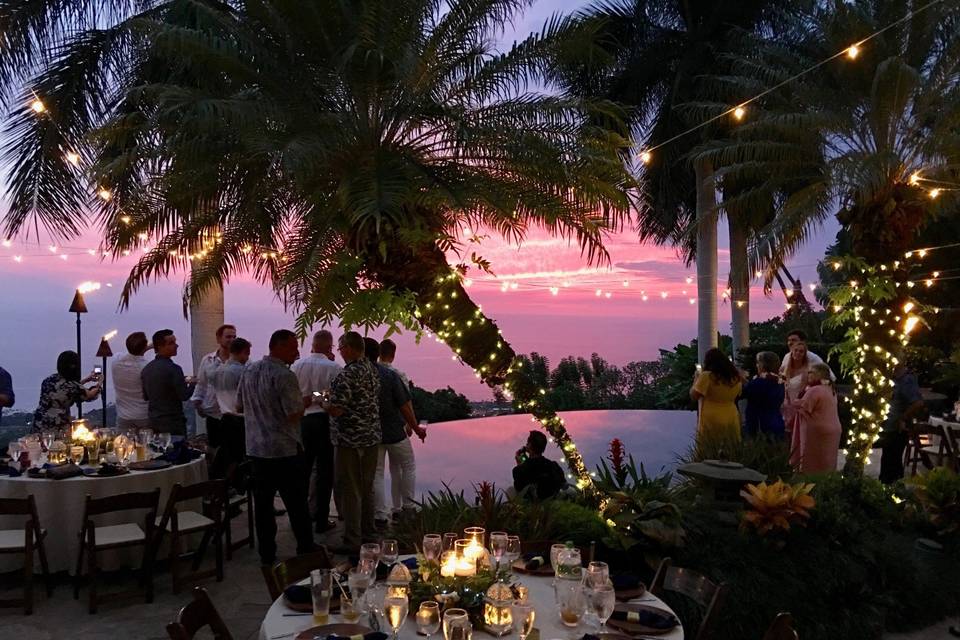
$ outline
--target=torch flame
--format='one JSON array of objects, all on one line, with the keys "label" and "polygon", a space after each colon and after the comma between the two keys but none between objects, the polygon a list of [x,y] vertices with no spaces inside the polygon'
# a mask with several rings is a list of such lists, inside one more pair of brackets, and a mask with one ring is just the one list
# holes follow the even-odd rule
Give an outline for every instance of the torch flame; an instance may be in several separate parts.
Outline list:
[{"label": "torch flame", "polygon": [[118,330],[115,329],[105,334],[102,339],[105,341],[108,341],[117,335],[118,331]]},{"label": "torch flame", "polygon": [[77,289],[81,294],[85,294],[100,289],[102,285],[98,282],[87,281],[80,284]]}]

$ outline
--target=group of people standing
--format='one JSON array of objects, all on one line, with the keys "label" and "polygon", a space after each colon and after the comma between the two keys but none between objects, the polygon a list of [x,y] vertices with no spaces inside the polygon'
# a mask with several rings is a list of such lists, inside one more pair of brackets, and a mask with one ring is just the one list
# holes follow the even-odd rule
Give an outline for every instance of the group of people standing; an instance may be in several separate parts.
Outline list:
[{"label": "group of people standing", "polygon": [[[417,422],[412,403],[412,388],[405,374],[393,366],[397,345],[389,339],[380,342],[351,331],[344,334],[336,345],[343,364],[337,363],[333,335],[324,329],[313,336],[310,355],[300,359],[298,337],[287,329],[272,333],[266,357],[250,363],[251,341],[237,336],[236,326],[226,323],[216,330],[217,349],[202,358],[195,379],[174,362],[179,349],[174,332],[166,328],[153,334],[151,343],[143,332],[130,333],[125,342],[127,353],[114,359],[111,370],[119,429],[149,428],[174,435],[174,441],[187,435],[186,402],[192,404],[198,416],[205,420],[209,447],[228,463],[250,460],[254,482],[255,523],[261,562],[273,563],[276,553],[275,495],[280,494],[296,538],[298,555],[315,549],[314,533],[323,533],[337,526],[329,517],[332,498],[344,523],[343,545],[334,551],[354,552],[361,543],[377,540],[378,532],[403,510],[415,508],[416,466],[410,437],[426,438],[426,428]],[[59,354],[56,373],[43,380],[40,402],[34,417],[34,430],[69,429],[72,406],[99,396],[103,378],[98,372],[81,379],[79,356],[71,350]],[[11,406],[15,398],[5,370],[0,378],[0,406]],[[383,471],[388,463],[391,471],[391,503],[387,503]],[[145,355],[151,347],[155,355],[151,361]]]},{"label": "group of people standing", "polygon": [[[773,352],[759,352],[756,357],[757,375],[749,380],[720,349],[712,349],[707,352],[690,393],[692,399],[701,402],[697,441],[736,442],[744,435],[751,437],[762,435],[775,439],[786,439],[791,448],[791,462],[802,474],[835,470],[841,434],[837,396],[832,372],[821,358],[807,349],[806,337],[802,331],[793,331],[787,336],[788,352],[782,360]],[[745,400],[746,407],[743,421],[736,403],[740,399]]]}]

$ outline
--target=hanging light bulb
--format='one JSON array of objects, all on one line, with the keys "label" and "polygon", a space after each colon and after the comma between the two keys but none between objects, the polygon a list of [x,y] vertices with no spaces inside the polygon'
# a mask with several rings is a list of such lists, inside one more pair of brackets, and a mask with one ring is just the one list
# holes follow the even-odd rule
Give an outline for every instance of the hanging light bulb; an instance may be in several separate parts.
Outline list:
[{"label": "hanging light bulb", "polygon": [[46,108],[43,102],[38,98],[31,102],[30,107],[35,113],[39,114],[45,112]]},{"label": "hanging light bulb", "polygon": [[904,323],[904,334],[909,335],[916,327],[920,320],[918,316],[909,316]]},{"label": "hanging light bulb", "polygon": [[929,190],[928,194],[931,199],[936,199],[941,193],[941,189],[937,188],[936,188]]},{"label": "hanging light bulb", "polygon": [[80,159],[79,153],[72,152],[68,152],[65,157],[67,161],[71,164],[75,166],[79,165]]},{"label": "hanging light bulb", "polygon": [[640,161],[644,164],[650,164],[652,159],[652,155],[650,151],[644,151],[639,154]]},{"label": "hanging light bulb", "polygon": [[744,118],[746,112],[744,106],[737,106],[733,111],[733,116],[735,120],[740,121]]},{"label": "hanging light bulb", "polygon": [[908,182],[911,186],[917,186],[921,180],[919,172],[915,171],[910,176]]},{"label": "hanging light bulb", "polygon": [[112,200],[112,194],[110,190],[105,188],[101,188],[98,192],[99,197],[106,202]]},{"label": "hanging light bulb", "polygon": [[852,60],[856,59],[860,52],[859,46],[857,44],[853,44],[846,49],[846,54],[848,58]]}]

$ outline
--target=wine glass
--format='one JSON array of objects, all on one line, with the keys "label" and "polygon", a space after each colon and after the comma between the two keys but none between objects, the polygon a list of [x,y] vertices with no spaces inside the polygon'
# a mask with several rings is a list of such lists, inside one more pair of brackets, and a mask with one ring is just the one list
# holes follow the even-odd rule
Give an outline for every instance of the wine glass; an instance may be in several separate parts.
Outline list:
[{"label": "wine glass", "polygon": [[370,577],[372,581],[376,579],[376,569],[378,565],[380,557],[381,549],[380,545],[376,543],[366,543],[361,545],[360,554],[360,559],[370,561]]},{"label": "wine glass", "polygon": [[606,633],[606,623],[612,614],[615,606],[615,591],[612,583],[609,580],[602,584],[597,584],[592,587],[589,596],[593,610],[599,620],[601,633]]},{"label": "wine glass", "polygon": [[440,629],[441,621],[439,608],[439,604],[434,601],[423,601],[416,615],[416,620],[418,633],[428,638]]},{"label": "wine glass", "polygon": [[396,563],[399,555],[398,550],[398,544],[396,539],[385,539],[381,541],[380,552],[380,558],[390,569]]},{"label": "wine glass", "polygon": [[364,610],[365,606],[364,596],[370,584],[370,579],[369,572],[361,567],[357,567],[350,570],[348,574],[348,584],[352,598],[355,604],[359,609]]},{"label": "wine glass", "polygon": [[518,633],[520,640],[525,640],[533,629],[535,618],[535,611],[533,605],[528,601],[515,600],[512,606],[512,616],[513,628]]},{"label": "wine glass", "polygon": [[589,588],[593,588],[606,583],[609,579],[609,566],[606,562],[593,561],[589,563],[584,575],[584,585]]},{"label": "wine glass", "polygon": [[434,561],[438,560],[443,549],[442,544],[442,537],[438,534],[428,534],[424,536],[422,543],[424,557],[429,561]]},{"label": "wine glass", "polygon": [[443,533],[442,542],[442,551],[451,551],[455,550],[455,542],[459,537],[457,533],[448,533]]},{"label": "wine glass", "polygon": [[395,597],[391,596],[384,599],[384,611],[385,617],[393,632],[393,639],[397,640],[398,634],[408,613],[408,601],[406,597]]},{"label": "wine glass", "polygon": [[459,608],[450,608],[443,613],[442,620],[442,624],[444,640],[471,640],[472,636],[472,625],[469,620],[468,615],[466,610]]},{"label": "wine glass", "polygon": [[19,466],[20,455],[22,448],[21,444],[17,441],[10,441],[7,448],[8,454],[11,459],[11,466],[15,467]]},{"label": "wine glass", "polygon": [[496,571],[499,575],[501,561],[507,550],[508,535],[506,532],[497,531],[490,533],[490,546],[491,554],[496,562]]},{"label": "wine glass", "polygon": [[44,449],[49,451],[51,444],[55,440],[56,432],[48,429],[43,431],[41,436],[43,447]]},{"label": "wine glass", "polygon": [[522,556],[522,549],[519,536],[510,535],[507,539],[507,548],[506,552],[508,560],[511,566]]}]

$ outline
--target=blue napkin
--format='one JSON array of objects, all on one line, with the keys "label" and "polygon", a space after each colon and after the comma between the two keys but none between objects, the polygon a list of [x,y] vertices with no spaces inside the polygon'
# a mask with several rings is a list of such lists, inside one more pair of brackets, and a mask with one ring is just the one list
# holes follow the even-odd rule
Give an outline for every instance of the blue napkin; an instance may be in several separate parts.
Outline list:
[{"label": "blue napkin", "polygon": [[401,563],[403,564],[412,572],[410,573],[415,573],[418,568],[418,564],[415,556],[402,560]]},{"label": "blue napkin", "polygon": [[308,604],[312,603],[311,586],[305,585],[294,584],[287,587],[284,591],[284,596],[287,601],[293,604]]},{"label": "blue napkin", "polygon": [[609,619],[613,620],[639,624],[649,628],[660,629],[670,629],[676,627],[679,623],[676,617],[666,612],[661,613],[648,609],[642,609],[635,611],[631,611],[615,610]]},{"label": "blue napkin", "polygon": [[168,461],[175,465],[183,464],[199,458],[202,452],[190,448],[186,440],[173,442],[172,448],[162,455],[160,459]]}]

